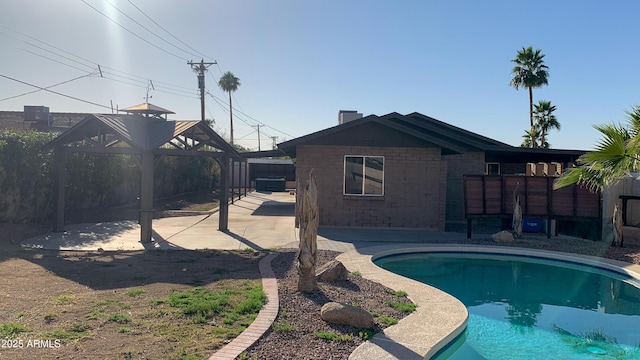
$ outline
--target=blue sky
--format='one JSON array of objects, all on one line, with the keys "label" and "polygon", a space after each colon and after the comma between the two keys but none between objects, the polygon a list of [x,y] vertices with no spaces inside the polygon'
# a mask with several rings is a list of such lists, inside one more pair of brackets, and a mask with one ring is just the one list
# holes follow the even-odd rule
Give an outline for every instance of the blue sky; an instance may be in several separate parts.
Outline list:
[{"label": "blue sky", "polygon": [[[517,146],[529,122],[527,92],[509,87],[513,59],[518,49],[529,46],[542,49],[550,74],[548,86],[534,90],[534,101],[549,100],[557,107],[556,115],[563,128],[550,134],[549,141],[554,148],[591,149],[600,137],[591,125],[625,121],[625,111],[640,103],[640,72],[638,68],[640,29],[637,25],[640,2],[627,0],[613,2],[599,1],[379,1],[325,0],[321,1],[113,0],[24,1],[0,0],[0,110],[21,111],[24,105],[46,105],[54,112],[110,112],[110,104],[122,108],[144,102],[148,79],[154,83],[150,102],[177,112],[170,119],[200,119],[200,107],[196,77],[186,61],[218,61],[207,73],[206,117],[215,119],[218,131],[229,136],[228,96],[216,86],[221,73],[231,70],[242,82],[233,96],[235,141],[257,151],[257,132],[251,125],[261,123],[261,149],[269,149],[274,135],[279,142],[336,125],[339,110],[357,110],[365,115],[419,112],[463,128]],[[4,100],[36,89],[5,77],[44,87],[82,77],[50,89],[94,104],[42,91]],[[126,31],[91,7],[95,7],[130,31]],[[106,78],[93,73],[99,64]],[[124,13],[154,33],[157,37],[126,17]],[[144,14],[165,28],[169,34],[149,20]]]}]

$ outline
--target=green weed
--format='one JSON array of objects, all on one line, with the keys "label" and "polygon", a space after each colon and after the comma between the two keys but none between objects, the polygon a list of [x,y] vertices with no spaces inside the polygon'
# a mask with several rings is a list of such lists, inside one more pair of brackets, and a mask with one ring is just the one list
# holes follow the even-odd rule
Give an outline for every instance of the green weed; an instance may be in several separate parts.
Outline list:
[{"label": "green weed", "polygon": [[314,332],[314,336],[321,339],[332,341],[345,342],[350,341],[354,338],[350,335],[346,334],[341,335],[333,332],[321,331],[316,331],[318,332]]},{"label": "green weed", "polygon": [[25,325],[14,323],[10,323],[8,324],[0,324],[0,338],[12,338],[21,333],[29,331],[27,327]]},{"label": "green weed", "polygon": [[389,326],[390,326],[394,325],[398,323],[398,320],[392,317],[385,316],[381,316],[379,319],[380,322]]},{"label": "green weed", "polygon": [[128,291],[127,292],[126,294],[131,297],[136,297],[142,295],[145,291],[142,289],[132,289]]},{"label": "green weed", "polygon": [[413,303],[409,302],[402,302],[396,301],[398,302],[390,302],[387,304],[398,311],[405,313],[411,313],[415,311],[416,307],[417,306]]}]

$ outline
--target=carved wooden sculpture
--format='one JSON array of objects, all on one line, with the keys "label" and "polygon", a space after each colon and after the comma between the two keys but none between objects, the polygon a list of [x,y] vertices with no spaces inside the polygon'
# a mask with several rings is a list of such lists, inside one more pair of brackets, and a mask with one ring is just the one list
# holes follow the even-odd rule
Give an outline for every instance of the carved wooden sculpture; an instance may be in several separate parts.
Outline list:
[{"label": "carved wooden sculpture", "polygon": [[319,214],[318,195],[316,179],[312,169],[309,174],[309,182],[307,186],[302,188],[302,192],[298,192],[300,209],[298,213],[300,230],[299,229],[300,247],[298,255],[298,272],[299,276],[298,291],[307,292],[312,292],[317,289],[316,274],[317,244],[317,233],[319,221]]},{"label": "carved wooden sculpture", "polygon": [[522,235],[522,227],[523,229],[522,223],[523,219],[522,218],[522,208],[520,203],[519,186],[519,182],[513,192],[513,206],[514,206],[512,222],[513,234],[515,238],[520,238]]}]

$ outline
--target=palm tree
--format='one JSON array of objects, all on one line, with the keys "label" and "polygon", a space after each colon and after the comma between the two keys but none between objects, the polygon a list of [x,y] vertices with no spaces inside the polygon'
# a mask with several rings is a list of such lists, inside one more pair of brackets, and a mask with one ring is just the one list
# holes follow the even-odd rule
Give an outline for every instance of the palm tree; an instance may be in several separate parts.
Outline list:
[{"label": "palm tree", "polygon": [[523,140],[521,144],[521,147],[530,148],[534,148],[538,146],[537,142],[539,137],[538,133],[538,129],[534,127],[535,128],[533,128],[529,130],[525,130],[523,135],[522,136]]},{"label": "palm tree", "polygon": [[[524,48],[517,52],[515,59],[511,60],[515,65],[511,72],[513,77],[509,84],[517,90],[521,87],[529,90],[530,129],[534,127],[533,112],[533,96],[532,89],[540,87],[548,84],[548,66],[545,65],[543,59],[545,55],[541,53],[540,49],[533,50],[532,46]],[[532,144],[535,148],[535,141],[532,141]]]},{"label": "palm tree", "polygon": [[223,74],[223,75],[219,80],[218,84],[221,89],[229,94],[230,119],[230,144],[232,145],[234,144],[233,127],[232,104],[232,98],[231,93],[236,91],[240,85],[240,79],[236,77],[232,72],[228,71]]},{"label": "palm tree", "polygon": [[596,144],[594,151],[582,155],[578,160],[578,167],[571,168],[555,181],[554,188],[558,188],[577,183],[587,186],[590,190],[602,190],[613,181],[640,170],[640,106],[636,106],[630,111],[626,111],[628,118],[628,125],[616,124],[595,125],[594,128],[602,134],[600,142]]},{"label": "palm tree", "polygon": [[540,147],[548,148],[550,145],[546,140],[546,136],[550,130],[555,129],[560,130],[561,126],[557,119],[553,113],[556,109],[556,105],[551,105],[550,101],[541,100],[538,104],[535,105],[534,116],[535,121],[534,125],[537,129],[540,136]]}]

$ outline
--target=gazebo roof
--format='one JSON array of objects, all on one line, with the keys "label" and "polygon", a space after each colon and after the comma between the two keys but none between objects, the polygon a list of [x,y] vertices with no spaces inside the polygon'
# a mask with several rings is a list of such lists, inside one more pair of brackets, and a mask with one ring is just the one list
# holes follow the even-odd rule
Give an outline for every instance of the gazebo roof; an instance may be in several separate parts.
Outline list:
[{"label": "gazebo roof", "polygon": [[174,112],[152,104],[147,102],[121,109],[118,111],[134,114],[154,114],[158,115],[169,114],[175,114]]},{"label": "gazebo roof", "polygon": [[[140,115],[114,115],[92,114],[45,145],[44,150],[81,141],[88,141],[95,152],[111,147],[117,143],[123,142],[139,151],[168,150],[196,150],[206,145],[226,154],[230,157],[235,158],[240,157],[232,146],[202,121],[183,120],[177,121],[167,121],[153,117],[147,117]],[[174,149],[159,149],[167,144],[171,145]]]}]

